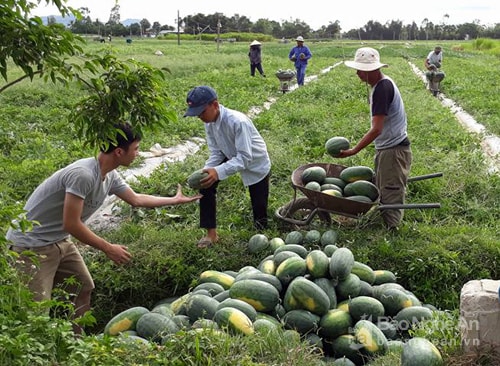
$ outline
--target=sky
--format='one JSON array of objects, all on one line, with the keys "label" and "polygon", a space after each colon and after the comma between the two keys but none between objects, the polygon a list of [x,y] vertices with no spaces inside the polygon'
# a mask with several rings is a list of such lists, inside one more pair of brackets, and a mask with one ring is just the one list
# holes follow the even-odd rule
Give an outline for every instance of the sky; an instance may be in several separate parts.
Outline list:
[{"label": "sky", "polygon": [[[352,2],[343,2],[339,5],[332,2],[327,5],[327,0],[309,0],[305,1],[291,0],[221,0],[217,1],[197,0],[181,1],[175,2],[171,0],[119,0],[121,20],[132,19],[147,19],[152,25],[156,20],[162,25],[176,26],[177,15],[181,18],[199,13],[207,15],[220,13],[227,17],[236,15],[245,16],[254,22],[261,18],[280,22],[300,20],[307,23],[314,31],[338,20],[343,33],[363,26],[371,20],[384,24],[391,21],[402,21],[403,26],[415,22],[419,27],[425,19],[435,24],[460,24],[477,22],[482,25],[491,26],[500,22],[500,0],[420,0],[408,2],[401,0],[356,0]],[[89,17],[105,22],[109,19],[110,11],[115,5],[116,0],[68,0],[65,5],[77,8],[86,7],[90,10]],[[33,13],[40,16],[59,15],[55,7],[47,7],[42,5]]]}]

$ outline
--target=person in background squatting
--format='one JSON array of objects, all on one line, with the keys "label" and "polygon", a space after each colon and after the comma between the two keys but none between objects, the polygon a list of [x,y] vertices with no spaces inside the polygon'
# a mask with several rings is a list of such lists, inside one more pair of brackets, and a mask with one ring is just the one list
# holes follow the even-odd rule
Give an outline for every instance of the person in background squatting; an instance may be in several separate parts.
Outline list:
[{"label": "person in background squatting", "polygon": [[269,179],[271,167],[271,163],[265,142],[253,123],[245,114],[225,107],[219,103],[217,94],[214,89],[208,86],[198,86],[189,91],[187,95],[188,108],[183,117],[197,117],[204,122],[207,143],[210,154],[203,169],[208,175],[200,181],[202,188],[200,192],[203,196],[200,200],[200,227],[207,230],[206,236],[199,240],[198,247],[203,248],[210,247],[218,240],[217,227],[216,195],[219,182],[239,172],[244,185],[248,189],[250,194],[254,226],[258,229],[267,228],[268,220],[267,214],[269,191]]},{"label": "person in background squatting", "polygon": [[[399,90],[394,81],[382,73],[381,68],[389,66],[380,62],[380,57],[377,50],[368,47],[358,48],[355,54],[354,61],[345,61],[345,65],[356,70],[360,80],[370,85],[371,91],[369,96],[371,123],[371,127],[354,147],[347,150],[342,150],[339,157],[343,158],[354,155],[373,142],[375,146],[375,176],[376,184],[380,192],[380,204],[404,204],[406,186],[412,160],[412,153],[407,132],[407,117],[403,101]],[[381,210],[382,217],[388,229],[397,229],[403,217],[403,210],[397,209]]]},{"label": "person in background squatting", "polygon": [[[183,195],[179,184],[175,197],[163,197],[137,193],[121,178],[116,170],[120,166],[129,166],[138,155],[141,137],[133,131],[129,124],[116,125],[116,141],[109,141],[109,148],[102,147],[98,156],[78,160],[54,173],[37,187],[28,199],[24,207],[27,219],[35,222],[33,230],[25,232],[19,229],[9,228],[6,238],[12,244],[10,249],[21,254],[17,265],[20,270],[32,276],[29,285],[36,301],[49,300],[53,289],[59,285],[65,285],[65,280],[71,277],[76,279],[77,285],[66,287],[69,294],[76,294],[73,300],[76,317],[82,316],[86,311],[90,310],[91,294],[95,286],[90,273],[78,249],[71,238],[102,251],[106,256],[118,265],[123,265],[129,262],[132,257],[126,246],[109,242],[89,229],[85,222],[103,204],[106,197],[113,194],[134,207],[155,207],[188,203],[200,199],[201,195],[189,197]],[[22,253],[28,250],[35,253],[38,264]],[[82,329],[75,325],[74,332],[80,334]]]},{"label": "person in background squatting", "polygon": [[440,46],[436,46],[433,51],[430,52],[425,60],[424,64],[427,70],[431,71],[435,71],[440,68],[441,68],[442,64],[442,59],[443,55],[442,53],[442,49]]},{"label": "person in background squatting", "polygon": [[297,82],[299,86],[304,86],[305,77],[308,61],[312,56],[312,55],[308,47],[304,45],[304,40],[302,36],[298,36],[296,39],[297,45],[290,50],[288,58],[293,62],[297,73],[296,78],[297,76]]}]

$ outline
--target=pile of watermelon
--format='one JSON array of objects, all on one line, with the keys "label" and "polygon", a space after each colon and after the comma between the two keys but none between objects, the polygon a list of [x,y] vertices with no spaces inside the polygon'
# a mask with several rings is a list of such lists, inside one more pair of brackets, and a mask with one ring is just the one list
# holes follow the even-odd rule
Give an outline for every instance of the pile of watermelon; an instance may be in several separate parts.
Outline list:
[{"label": "pile of watermelon", "polygon": [[306,189],[317,191],[331,195],[361,202],[370,203],[377,201],[379,197],[379,190],[372,181],[374,178],[374,172],[370,167],[364,166],[355,166],[347,167],[341,171],[338,177],[332,176],[328,176],[324,167],[319,166],[311,166],[305,169],[302,173],[302,183]]},{"label": "pile of watermelon", "polygon": [[432,343],[423,338],[409,336],[408,330],[421,321],[431,318],[436,310],[432,305],[424,304],[410,291],[397,283],[396,274],[386,269],[375,270],[366,264],[357,261],[349,248],[336,245],[337,231],[327,230],[322,233],[317,230],[291,231],[285,237],[268,239],[264,234],[255,234],[248,240],[248,250],[255,254],[264,256],[257,267],[247,266],[237,271],[225,271],[207,270],[200,274],[198,284],[193,290],[183,296],[162,301],[150,311],[141,307],[131,308],[117,315],[106,325],[105,334],[113,335],[128,334],[130,338],[161,343],[168,342],[169,335],[183,329],[210,329],[230,334],[236,333],[250,336],[263,332],[295,332],[315,346],[321,349],[328,358],[343,359],[345,365],[363,365],[373,358],[393,350],[401,353],[401,364],[407,366],[441,365],[443,361],[439,351]]}]

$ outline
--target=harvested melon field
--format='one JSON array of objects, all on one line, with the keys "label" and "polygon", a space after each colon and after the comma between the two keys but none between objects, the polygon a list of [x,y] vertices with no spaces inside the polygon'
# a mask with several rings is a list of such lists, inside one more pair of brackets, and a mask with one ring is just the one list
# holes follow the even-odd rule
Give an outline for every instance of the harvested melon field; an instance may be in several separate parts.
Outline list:
[{"label": "harvested melon field", "polygon": [[[471,42],[442,42],[446,76],[436,97],[426,87],[423,63],[432,42],[309,42],[313,57],[309,62],[305,85],[283,92],[275,72],[292,67],[287,57],[289,45],[276,42],[262,42],[266,78],[248,76],[248,44],[237,42],[215,46],[212,42],[151,39],[84,45],[84,52],[114,55],[119,61],[132,59],[165,71],[160,87],[167,116],[152,129],[145,128],[138,159],[127,169],[118,169],[136,192],[173,197],[180,183],[184,195],[197,195],[199,172],[209,155],[203,122],[197,118],[184,118],[187,91],[198,85],[209,85],[217,91],[219,104],[248,114],[266,143],[271,163],[268,228],[257,230],[253,225],[250,197],[238,173],[220,181],[217,193],[217,225],[219,240],[209,248],[197,248],[197,241],[206,233],[200,228],[198,203],[149,209],[132,207],[117,200],[108,201],[89,222],[94,231],[111,243],[126,245],[133,258],[126,265],[117,265],[94,247],[78,246],[95,283],[90,312],[77,320],[85,332],[75,339],[70,320],[75,309],[64,300],[72,295],[60,290],[52,302],[34,303],[26,286],[27,279],[13,270],[17,255],[3,244],[2,257],[0,364],[19,365],[369,365],[498,365],[500,357],[484,343],[472,354],[462,351],[460,301],[461,288],[471,280],[500,279],[500,177],[498,88],[500,77],[490,71],[500,68],[498,55],[474,50]],[[52,173],[78,159],[96,155],[96,148],[86,140],[86,125],[75,117],[76,105],[90,93],[75,82],[65,86],[36,79],[15,84],[0,93],[0,123],[1,135],[0,178],[3,234],[35,188]],[[357,48],[367,46],[379,50],[381,61],[390,65],[382,71],[396,82],[404,101],[413,156],[410,178],[436,174],[432,179],[415,179],[406,185],[406,203],[433,207],[408,207],[399,228],[389,231],[383,224],[378,191],[374,183],[374,145],[370,145],[354,156],[338,158],[339,151],[358,142],[370,127],[369,90],[352,69],[342,63],[353,58]]]}]

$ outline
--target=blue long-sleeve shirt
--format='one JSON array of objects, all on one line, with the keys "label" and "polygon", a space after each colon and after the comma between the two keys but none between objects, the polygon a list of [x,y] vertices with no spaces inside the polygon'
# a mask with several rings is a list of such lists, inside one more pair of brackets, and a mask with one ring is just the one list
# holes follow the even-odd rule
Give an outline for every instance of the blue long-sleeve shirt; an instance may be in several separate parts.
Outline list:
[{"label": "blue long-sleeve shirt", "polygon": [[[210,155],[205,164],[205,168],[212,167],[217,171],[219,180],[223,180],[234,174],[239,173],[245,186],[252,185],[259,182],[269,173],[271,166],[266,144],[262,137],[250,119],[244,113],[226,108],[219,104],[220,115],[215,122],[205,123],[205,128],[207,144],[210,151]],[[226,159],[225,163],[221,163]]]},{"label": "blue long-sleeve shirt", "polygon": [[[294,56],[295,58],[295,67],[297,67],[301,65],[307,65],[308,61],[312,56],[312,54],[307,46],[295,46],[290,50],[289,54],[289,58],[291,61]],[[300,58],[300,54],[303,54],[302,53],[306,56],[302,59]]]}]

